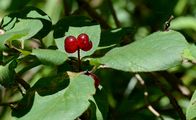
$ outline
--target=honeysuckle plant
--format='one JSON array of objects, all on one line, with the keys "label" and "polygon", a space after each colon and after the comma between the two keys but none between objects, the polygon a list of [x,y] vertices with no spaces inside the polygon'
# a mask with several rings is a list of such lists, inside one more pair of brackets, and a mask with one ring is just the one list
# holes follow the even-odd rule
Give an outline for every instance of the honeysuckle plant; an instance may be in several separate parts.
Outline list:
[{"label": "honeysuckle plant", "polygon": [[[188,43],[184,36],[180,32],[173,30],[168,26],[164,30],[160,30],[152,33],[140,40],[125,44],[121,44],[122,37],[126,36],[130,34],[131,28],[123,28],[104,30],[100,24],[87,17],[81,16],[66,16],[53,25],[50,17],[40,9],[32,7],[28,7],[18,12],[11,13],[4,17],[1,22],[0,43],[0,83],[4,88],[9,89],[17,88],[12,98],[1,103],[11,108],[10,120],[68,120],[81,119],[102,120],[107,119],[108,106],[107,97],[106,92],[100,76],[95,72],[107,69],[120,71],[124,73],[136,74],[145,73],[150,73],[167,70],[183,64],[184,60],[193,63],[196,61],[195,46]],[[196,117],[195,108],[195,93],[188,108],[186,116],[188,120]],[[53,35],[54,43],[50,46],[45,46],[43,39],[53,30]],[[41,67],[46,67],[50,68],[47,75],[44,75],[44,71],[39,71]],[[37,74],[31,73],[26,73],[33,70]],[[32,76],[38,77],[32,81]],[[28,79],[25,79],[25,74]],[[108,34],[109,32],[115,34]],[[119,76],[117,74],[112,76]]]}]

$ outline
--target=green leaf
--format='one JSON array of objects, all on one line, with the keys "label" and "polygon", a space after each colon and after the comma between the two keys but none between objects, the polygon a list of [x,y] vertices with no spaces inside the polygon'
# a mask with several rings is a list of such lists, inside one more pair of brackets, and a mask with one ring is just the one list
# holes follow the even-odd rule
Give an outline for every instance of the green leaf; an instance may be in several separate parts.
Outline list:
[{"label": "green leaf", "polygon": [[33,49],[32,54],[33,55],[35,55],[42,63],[48,65],[46,64],[59,65],[66,61],[67,57],[67,54],[66,56],[65,52],[58,51],[58,50],[42,49]]},{"label": "green leaf", "polygon": [[23,54],[25,56],[27,56],[31,54],[31,52],[29,51],[27,51],[23,49],[16,49]]},{"label": "green leaf", "polygon": [[11,46],[11,42],[12,40],[16,40],[22,38],[22,37],[27,35],[28,33],[25,31],[18,31],[14,32],[8,32],[2,35],[1,34],[0,41],[0,51],[2,51],[8,49],[8,46],[7,48],[5,44],[8,44],[6,45]]},{"label": "green leaf", "polygon": [[[86,52],[81,50],[80,53],[82,58],[83,57],[88,56],[94,53],[94,52],[98,46],[99,45],[100,37],[101,32],[100,25],[95,25],[91,26],[77,27],[69,27],[69,29],[67,33],[66,31],[66,36],[65,36],[61,38],[55,39],[56,44],[59,50],[63,52],[65,51],[64,48],[64,41],[67,36],[71,35],[76,37],[76,39],[78,35],[82,33],[86,33],[89,37],[90,41],[91,40],[93,44],[93,46],[91,50]],[[77,57],[77,52],[76,52],[72,54],[66,53],[69,57]]]},{"label": "green leaf", "polygon": [[101,90],[97,89],[96,94],[95,93],[94,98],[90,99],[92,100],[91,107],[92,113],[93,113],[95,114],[90,116],[92,116],[91,120],[103,120],[107,119],[108,108],[109,108],[108,102],[107,98],[106,91],[105,92],[102,88]]},{"label": "green leaf", "polygon": [[90,120],[104,120],[100,110],[99,110],[97,105],[94,99],[92,98],[90,102],[91,102],[90,108],[91,112],[90,110],[91,115],[89,116],[91,116]]},{"label": "green leaf", "polygon": [[15,64],[17,64],[16,61],[11,61],[11,62],[7,64],[4,66],[0,65],[0,84],[4,86],[5,87],[10,87],[14,85],[15,83],[14,76],[15,78],[15,70],[13,69],[15,69],[17,65]]},{"label": "green leaf", "polygon": [[195,115],[196,111],[196,91],[195,91],[192,97],[186,112],[186,119],[189,120],[195,120],[196,118],[196,113]]},{"label": "green leaf", "polygon": [[126,46],[113,49],[107,53],[106,53],[104,57],[93,60],[105,65],[108,67],[124,71],[139,72],[145,72],[154,71],[165,70],[180,64],[182,60],[182,59],[181,55],[183,51],[187,46],[188,45],[184,37],[180,33],[173,31],[169,30],[171,31],[163,32],[159,31],[152,34],[141,40],[135,42]]},{"label": "green leaf", "polygon": [[14,27],[15,23],[17,22],[17,18],[16,17],[12,18],[8,16],[5,16],[3,19],[1,25],[2,23],[2,28],[6,31],[7,31]]},{"label": "green leaf", "polygon": [[23,31],[25,33],[29,33],[18,40],[26,40],[32,37],[38,32],[42,29],[43,25],[42,25],[41,21],[37,20],[20,20],[19,22],[15,24],[14,28],[13,28],[6,33],[20,31]]},{"label": "green leaf", "polygon": [[195,60],[196,60],[196,45],[192,44],[189,49],[190,49],[190,51]]},{"label": "green leaf", "polygon": [[184,17],[179,17],[173,20],[172,19],[171,26],[171,27],[169,28],[178,30],[183,29],[192,29],[196,31],[196,21],[195,17],[189,16],[182,16]]},{"label": "green leaf", "polygon": [[[39,20],[42,24],[42,29],[40,30],[39,31],[34,37],[36,38],[40,38],[40,39],[47,35],[50,31],[52,27],[52,23],[50,17],[45,13],[41,10],[37,8],[29,6],[25,8],[20,11],[14,12],[10,14],[9,15],[4,17],[2,21],[2,28],[7,31],[11,30],[14,27],[18,20],[25,20],[23,21],[27,20],[31,23],[29,20]],[[31,24],[28,25],[34,27],[35,27],[35,26]]]},{"label": "green leaf", "polygon": [[196,46],[194,44],[190,44],[188,48],[184,50],[183,55],[183,57],[187,59],[192,61],[196,61]]},{"label": "green leaf", "polygon": [[39,79],[32,88],[33,90],[37,91],[38,94],[42,96],[53,94],[67,87],[69,83],[69,76],[66,74],[58,74],[58,75],[46,77]]},{"label": "green leaf", "polygon": [[6,44],[10,45],[11,41],[14,40],[19,40],[21,41],[26,40],[32,37],[41,30],[43,26],[41,22],[42,21],[36,20],[20,20],[20,22],[16,23],[14,27],[10,30],[5,33],[6,34],[1,35],[0,40],[0,51],[7,49],[5,45]]},{"label": "green leaf", "polygon": [[89,77],[85,75],[77,75],[74,77],[70,77],[70,82],[69,86],[65,89],[55,94],[43,97],[39,96],[36,92],[35,97],[34,104],[30,112],[24,116],[20,118],[16,118],[14,119],[25,120],[55,120],[62,119],[62,118],[66,120],[73,120],[80,116],[89,106],[90,104],[89,99],[92,98],[92,95],[95,94],[94,81]]},{"label": "green leaf", "polygon": [[23,97],[18,103],[16,107],[12,110],[12,116],[21,117],[28,113],[31,109],[33,105],[35,95],[35,91],[34,91],[30,89],[29,89]]}]

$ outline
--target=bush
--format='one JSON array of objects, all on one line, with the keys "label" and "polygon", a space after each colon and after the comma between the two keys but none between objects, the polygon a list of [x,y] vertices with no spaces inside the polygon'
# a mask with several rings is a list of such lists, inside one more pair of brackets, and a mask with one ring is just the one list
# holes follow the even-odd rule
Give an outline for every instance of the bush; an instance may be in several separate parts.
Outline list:
[{"label": "bush", "polygon": [[79,0],[71,1],[67,0],[29,1],[10,0],[10,4],[7,0],[0,1],[2,13],[0,15],[6,14],[2,19],[0,29],[0,82],[1,86],[0,113],[0,118],[4,120],[13,120],[17,119],[26,120],[112,120],[134,120],[173,119],[192,120],[196,118],[195,107],[196,94],[195,89],[196,67],[196,54],[195,37],[196,23],[193,14],[196,9],[193,2],[189,1],[175,1],[163,0],[158,2],[154,0],[126,1],[102,0],[92,1]]}]

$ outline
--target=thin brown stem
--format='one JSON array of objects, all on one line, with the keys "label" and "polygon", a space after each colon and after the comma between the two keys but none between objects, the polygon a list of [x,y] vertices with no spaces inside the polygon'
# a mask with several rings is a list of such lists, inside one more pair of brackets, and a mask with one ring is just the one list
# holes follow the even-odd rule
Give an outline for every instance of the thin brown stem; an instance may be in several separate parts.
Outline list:
[{"label": "thin brown stem", "polygon": [[16,76],[16,81],[20,84],[21,84],[24,89],[26,90],[30,89],[30,85],[25,81],[18,76]]},{"label": "thin brown stem", "polygon": [[168,31],[170,26],[170,22],[173,20],[174,16],[172,14],[169,19],[165,22],[164,27],[164,31]]},{"label": "thin brown stem", "polygon": [[0,106],[11,106],[9,107],[13,106],[13,105],[18,103],[18,101],[14,101],[16,102],[3,103],[0,103]]},{"label": "thin brown stem", "polygon": [[190,90],[184,85],[183,84],[181,80],[174,75],[166,71],[162,71],[157,73],[159,74],[165,78],[165,79],[172,87],[173,88],[178,91],[183,95],[190,98],[191,97],[190,93],[191,94]]},{"label": "thin brown stem", "polygon": [[67,0],[63,0],[64,10],[64,15],[66,16],[70,14],[71,9],[69,5],[68,6],[68,1]]},{"label": "thin brown stem", "polygon": [[20,92],[22,95],[23,97],[25,94],[21,88],[20,87],[18,83],[17,87]]},{"label": "thin brown stem", "polygon": [[81,61],[80,54],[80,50],[79,47],[77,51],[78,53],[78,69],[80,73],[81,70]]},{"label": "thin brown stem", "polygon": [[156,73],[152,73],[152,75],[156,78],[155,83],[165,95],[169,98],[170,102],[174,108],[177,112],[179,116],[181,119],[182,120],[186,120],[186,118],[182,110],[174,96],[172,95],[170,91],[167,90],[164,86],[164,84],[163,86],[159,79],[160,78]]},{"label": "thin brown stem", "polygon": [[120,28],[119,27],[121,26],[119,21],[117,17],[117,15],[114,8],[113,4],[111,0],[108,0],[109,7],[111,11],[114,21],[116,25],[116,27]]},{"label": "thin brown stem", "polygon": [[107,23],[95,10],[91,8],[89,4],[84,0],[77,0],[79,7],[83,8],[90,16],[98,22],[100,23],[103,28],[107,29],[112,28],[108,25],[110,24],[107,24]]},{"label": "thin brown stem", "polygon": [[145,82],[139,74],[135,74],[135,77],[142,86],[143,86],[144,90],[144,98],[147,105],[148,110],[154,114],[154,115],[162,120],[163,120],[163,118],[159,112],[155,110],[151,104],[150,103],[148,99],[148,96],[149,94],[147,90],[147,86],[146,86]]}]

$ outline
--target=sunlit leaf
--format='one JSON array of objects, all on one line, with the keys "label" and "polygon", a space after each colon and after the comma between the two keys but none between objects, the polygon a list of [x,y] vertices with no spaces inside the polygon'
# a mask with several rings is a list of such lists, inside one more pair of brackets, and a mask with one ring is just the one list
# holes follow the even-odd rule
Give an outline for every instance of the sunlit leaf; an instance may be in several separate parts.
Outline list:
[{"label": "sunlit leaf", "polygon": [[[36,20],[20,20],[20,22],[16,23],[14,27],[10,30],[5,33],[6,34],[1,35],[0,40],[0,49],[1,51],[6,49],[6,48],[5,44],[10,45],[11,41],[14,40],[19,40],[21,41],[26,40],[32,37],[38,33],[42,28],[43,26],[41,22],[42,21]],[[29,24],[30,23],[32,24]]]},{"label": "sunlit leaf", "polygon": [[182,60],[181,56],[183,51],[188,45],[184,37],[180,33],[173,31],[169,31],[167,32],[156,32],[150,35],[143,39],[130,44],[123,47],[121,47],[113,49],[107,53],[106,54],[105,56],[101,58],[97,58],[96,61],[108,67],[116,69],[125,71],[140,72],[145,72],[154,71],[165,70],[180,64]]},{"label": "sunlit leaf", "polygon": [[171,24],[171,28],[176,30],[185,29],[192,29],[196,31],[196,18],[191,16],[182,16],[184,17],[180,17],[173,19],[175,20],[172,20]]},{"label": "sunlit leaf", "polygon": [[29,113],[24,116],[20,118],[17,119],[22,120],[51,120],[58,119],[73,120],[80,116],[88,108],[90,104],[89,100],[95,92],[94,81],[89,77],[85,75],[78,75],[70,77],[70,83],[68,87],[61,91],[51,95],[42,97],[43,96],[39,96],[36,92],[35,97],[34,104],[32,108]]},{"label": "sunlit leaf", "polygon": [[35,55],[42,63],[47,65],[48,64],[59,65],[66,61],[67,57],[67,54],[66,56],[65,52],[58,51],[58,50],[42,49],[33,49],[32,54],[33,55]]},{"label": "sunlit leaf", "polygon": [[11,62],[5,65],[6,66],[0,65],[0,84],[4,86],[5,87],[10,87],[14,85],[15,83],[15,78],[14,80],[15,74],[15,70],[13,69],[15,69],[17,64],[16,61],[11,61]]},{"label": "sunlit leaf", "polygon": [[187,120],[195,120],[196,118],[196,113],[195,115],[196,111],[196,91],[195,91],[192,97],[186,112],[186,116]]}]

